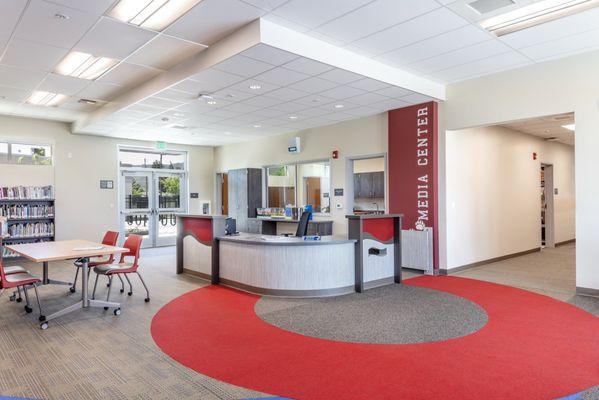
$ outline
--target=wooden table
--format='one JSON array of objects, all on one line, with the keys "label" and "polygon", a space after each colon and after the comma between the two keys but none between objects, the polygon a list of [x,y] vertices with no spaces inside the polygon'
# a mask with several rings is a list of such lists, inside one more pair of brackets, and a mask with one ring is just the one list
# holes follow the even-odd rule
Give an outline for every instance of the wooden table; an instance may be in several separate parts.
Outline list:
[{"label": "wooden table", "polygon": [[124,253],[129,250],[121,247],[108,246],[93,242],[82,240],[67,240],[61,241],[19,244],[4,246],[9,250],[19,254],[24,257],[36,263],[43,263],[43,284],[71,284],[58,281],[53,281],[48,278],[48,262],[75,259],[80,259],[82,266],[82,296],[80,301],[68,307],[50,315],[45,317],[45,321],[41,323],[41,329],[47,329],[49,321],[77,310],[81,308],[96,307],[107,307],[114,308],[115,315],[120,315],[120,303],[89,299],[88,286],[88,265],[90,257],[96,257]]}]

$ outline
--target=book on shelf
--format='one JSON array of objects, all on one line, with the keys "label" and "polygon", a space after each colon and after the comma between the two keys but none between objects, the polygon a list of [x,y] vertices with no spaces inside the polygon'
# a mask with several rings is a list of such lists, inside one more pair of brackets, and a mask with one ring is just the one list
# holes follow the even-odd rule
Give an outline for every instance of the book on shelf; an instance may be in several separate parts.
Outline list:
[{"label": "book on shelf", "polygon": [[10,220],[18,219],[45,218],[54,218],[54,206],[45,204],[0,204],[0,216],[6,217]]},{"label": "book on shelf", "polygon": [[35,223],[21,223],[15,224],[8,226],[8,233],[11,238],[20,238],[41,237],[54,236],[54,222],[37,222]]},{"label": "book on shelf", "polygon": [[8,235],[8,229],[7,218],[3,216],[0,216],[0,239]]},{"label": "book on shelf", "polygon": [[26,186],[4,187],[0,187],[0,199],[3,200],[48,200],[53,199],[53,187],[49,185],[50,186]]}]

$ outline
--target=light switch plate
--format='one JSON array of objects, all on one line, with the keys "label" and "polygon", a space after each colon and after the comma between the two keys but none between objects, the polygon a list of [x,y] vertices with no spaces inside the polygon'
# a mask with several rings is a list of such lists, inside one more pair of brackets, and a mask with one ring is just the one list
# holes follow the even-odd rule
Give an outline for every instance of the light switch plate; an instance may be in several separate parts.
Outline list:
[{"label": "light switch plate", "polygon": [[336,206],[337,209],[343,209],[343,204],[341,203],[337,203]]}]

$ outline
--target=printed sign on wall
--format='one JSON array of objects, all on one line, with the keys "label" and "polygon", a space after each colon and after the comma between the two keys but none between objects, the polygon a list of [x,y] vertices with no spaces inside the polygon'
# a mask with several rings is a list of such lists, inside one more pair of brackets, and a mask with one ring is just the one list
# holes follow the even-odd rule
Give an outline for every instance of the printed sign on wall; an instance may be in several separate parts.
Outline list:
[{"label": "printed sign on wall", "polygon": [[402,230],[410,229],[423,230],[427,228],[433,228],[434,268],[438,270],[438,262],[437,195],[437,137],[438,133],[437,124],[437,105],[434,101],[395,110],[389,111],[388,134],[389,195],[390,212],[404,214]]}]

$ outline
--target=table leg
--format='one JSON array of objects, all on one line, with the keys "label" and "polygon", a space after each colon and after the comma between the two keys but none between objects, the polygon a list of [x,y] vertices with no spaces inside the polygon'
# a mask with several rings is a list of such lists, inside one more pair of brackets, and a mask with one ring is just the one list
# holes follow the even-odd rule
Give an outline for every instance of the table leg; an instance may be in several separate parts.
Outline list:
[{"label": "table leg", "polygon": [[88,285],[89,258],[86,257],[81,260],[82,262],[82,267],[81,265],[82,273],[82,304],[83,308],[88,307],[89,302]]},{"label": "table leg", "polygon": [[72,283],[56,280],[50,279],[49,276],[49,265],[47,261],[43,263],[43,268],[42,285],[48,285],[50,284],[57,285],[72,286]]}]

